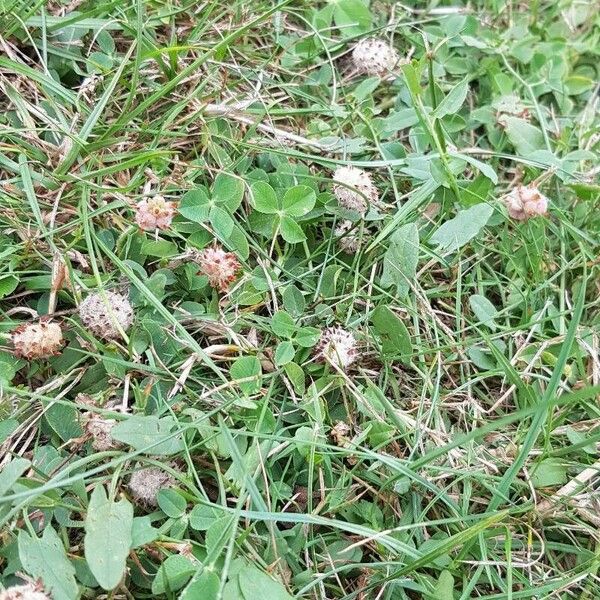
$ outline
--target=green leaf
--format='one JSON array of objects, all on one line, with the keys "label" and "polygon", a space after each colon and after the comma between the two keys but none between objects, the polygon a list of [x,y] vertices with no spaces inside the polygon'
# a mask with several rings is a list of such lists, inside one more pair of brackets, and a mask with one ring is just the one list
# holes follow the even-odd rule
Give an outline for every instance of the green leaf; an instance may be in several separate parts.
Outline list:
[{"label": "green leaf", "polygon": [[493,182],[493,184],[498,184],[498,177],[495,171],[490,165],[479,160],[470,155],[463,154],[458,152],[450,152],[451,156],[462,159],[478,169],[481,173],[483,175]]},{"label": "green leaf", "polygon": [[100,484],[96,486],[92,492],[86,515],[84,546],[85,558],[92,573],[102,588],[106,590],[112,590],[119,584],[125,572],[126,562],[132,543],[133,507],[131,503],[124,498],[115,503],[107,497],[104,486]]},{"label": "green leaf", "polygon": [[19,282],[18,278],[12,275],[7,275],[0,278],[0,299],[12,293],[17,287]]},{"label": "green leaf", "polygon": [[[566,432],[567,437],[572,444],[581,444],[587,441],[587,436],[582,432],[576,430],[567,425]],[[595,456],[597,452],[595,443],[591,442],[590,443],[580,447],[586,453]]]},{"label": "green leaf", "polygon": [[239,584],[244,600],[256,600],[260,598],[267,600],[293,600],[293,597],[289,594],[281,583],[273,579],[252,565],[249,565],[242,568],[239,574]]},{"label": "green leaf", "polygon": [[237,384],[241,391],[246,394],[254,394],[260,391],[262,384],[262,369],[260,361],[256,356],[244,356],[236,359],[232,365],[230,371],[230,375],[233,381],[251,377],[255,377],[254,381],[241,382]]},{"label": "green leaf", "polygon": [[249,245],[245,235],[241,228],[237,225],[234,224],[231,235],[225,240],[226,244],[230,250],[234,251],[244,260],[248,259],[249,255]]},{"label": "green leaf", "polygon": [[415,97],[419,96],[423,92],[419,82],[419,78],[416,71],[415,67],[411,64],[405,64],[400,67],[403,73],[408,87],[411,94]]},{"label": "green leaf", "polygon": [[311,327],[305,327],[299,328],[294,338],[294,340],[299,346],[307,348],[313,347],[319,340],[322,331],[317,328]]},{"label": "green leaf", "polygon": [[333,0],[334,9],[333,16],[336,25],[340,28],[340,32],[343,37],[350,37],[369,32],[372,27],[372,16],[369,10],[363,1],[359,0]]},{"label": "green leaf", "polygon": [[469,88],[467,76],[463,80],[456,84],[442,100],[432,114],[433,117],[440,119],[447,115],[454,114],[460,109],[466,98]]},{"label": "green leaf", "polygon": [[223,511],[211,506],[196,504],[190,513],[189,520],[190,526],[194,529],[200,531],[204,531],[208,530],[214,521],[223,517],[224,515]]},{"label": "green leaf", "polygon": [[136,517],[133,519],[132,530],[132,537],[131,548],[134,549],[150,543],[156,540],[160,534],[159,530],[153,527],[151,519],[148,515],[141,517]]},{"label": "green leaf", "polygon": [[454,578],[448,570],[443,570],[440,574],[433,593],[430,597],[433,600],[454,600]]},{"label": "green leaf", "polygon": [[243,180],[238,177],[233,176],[227,173],[219,173],[215,180],[212,191],[215,201],[226,206],[227,209],[232,213],[239,207],[243,199],[245,186]]},{"label": "green leaf", "polygon": [[[20,423],[15,419],[11,418],[9,419],[5,419],[0,421],[0,445],[16,430]],[[3,363],[1,355],[0,358],[0,368]]]},{"label": "green leaf", "polygon": [[0,473],[0,498],[6,494],[29,467],[31,463],[28,459],[17,457],[10,459],[10,461],[4,465]]},{"label": "green leaf", "polygon": [[402,357],[412,353],[412,345],[409,332],[404,324],[388,306],[380,305],[372,312],[371,319],[374,327],[382,341],[382,352],[384,356],[391,357]]},{"label": "green leaf", "polygon": [[282,297],[284,307],[288,312],[297,317],[301,316],[304,312],[305,306],[305,299],[300,289],[291,283],[283,290]]},{"label": "green leaf", "polygon": [[385,254],[383,262],[383,270],[381,278],[381,285],[387,288],[395,285],[397,293],[400,297],[406,296],[411,288],[409,282],[414,282],[419,254],[419,236],[418,229],[415,223],[408,223],[399,228],[390,238],[390,244]]},{"label": "green leaf", "polygon": [[298,185],[287,190],[283,198],[282,204],[283,210],[287,215],[298,217],[302,216],[309,212],[314,207],[316,200],[316,195],[315,191],[307,186],[302,185]]},{"label": "green leaf", "polygon": [[234,221],[227,211],[218,206],[211,206],[209,213],[209,219],[212,226],[220,237],[227,239],[231,236],[234,226]]},{"label": "green leaf", "polygon": [[284,240],[289,243],[299,243],[305,241],[306,237],[300,226],[289,216],[285,216],[281,218],[280,228],[281,234]]},{"label": "green leaf", "polygon": [[468,209],[459,211],[455,217],[441,225],[434,233],[431,237],[431,242],[437,245],[438,252],[450,253],[462,247],[479,234],[490,218],[494,210],[490,204],[482,203],[475,205]]},{"label": "green leaf", "polygon": [[487,325],[490,329],[495,330],[497,329],[497,325],[494,320],[498,311],[488,299],[481,295],[472,295],[469,299],[470,306],[474,313],[481,323]]},{"label": "green leaf", "polygon": [[53,404],[46,410],[45,417],[51,427],[59,436],[65,442],[81,436],[83,431],[79,422],[77,409],[73,406],[64,404]]},{"label": "green leaf", "polygon": [[289,378],[296,393],[300,394],[304,394],[306,386],[305,385],[305,376],[304,372],[301,367],[297,364],[293,362],[288,362],[284,367],[285,372],[288,378]]},{"label": "green leaf", "polygon": [[548,458],[541,461],[534,469],[531,475],[531,480],[535,488],[549,487],[561,485],[565,483],[567,479],[567,467],[556,459],[552,459]]},{"label": "green leaf", "polygon": [[111,436],[116,440],[128,444],[136,450],[141,450],[149,446],[147,453],[151,455],[168,455],[177,453],[183,449],[183,444],[181,436],[170,437],[170,432],[176,427],[177,423],[173,417],[164,417],[135,415],[130,417],[126,420],[118,423],[111,429]]},{"label": "green leaf", "polygon": [[[220,579],[217,574],[202,567],[202,570],[197,572],[179,597],[179,600],[197,600],[200,598],[203,600],[218,600],[219,596],[220,583]],[[230,598],[226,595],[222,595],[223,600]]]},{"label": "green leaf", "polygon": [[231,515],[227,515],[214,520],[206,531],[206,547],[208,558],[212,561],[216,560],[221,554],[228,544],[230,540],[235,523],[235,518]]},{"label": "green leaf", "polygon": [[282,366],[292,361],[295,354],[295,350],[292,342],[288,341],[283,341],[277,346],[274,358],[276,366]]},{"label": "green leaf", "polygon": [[171,241],[159,239],[160,240],[146,239],[141,247],[141,251],[144,255],[162,258],[174,256],[178,253],[177,245]]},{"label": "green leaf", "polygon": [[541,130],[524,119],[512,116],[508,116],[504,115],[502,118],[506,134],[516,150],[517,154],[526,157],[537,150],[545,149],[546,148],[543,134]]},{"label": "green leaf", "polygon": [[577,75],[573,75],[568,77],[564,80],[564,84],[568,94],[571,95],[578,95],[586,92],[593,88],[597,84],[594,80],[587,77]]},{"label": "green leaf", "polygon": [[252,184],[250,189],[251,193],[251,203],[257,211],[267,214],[276,214],[279,210],[279,205],[275,191],[267,182],[259,181]]},{"label": "green leaf", "polygon": [[158,504],[162,511],[169,517],[174,518],[178,518],[185,514],[187,503],[185,498],[175,490],[167,489],[161,489],[157,496]]},{"label": "green leaf", "polygon": [[33,537],[21,530],[18,535],[18,544],[19,558],[25,572],[35,579],[41,579],[46,590],[50,593],[53,600],[73,600],[79,598],[80,594],[75,578],[75,569],[68,558],[63,545],[58,535],[49,524],[44,531],[41,538]]},{"label": "green leaf", "polygon": [[168,591],[173,592],[183,588],[196,571],[196,568],[189,559],[179,554],[173,554],[162,563],[152,584],[152,594],[156,595],[163,594]]},{"label": "green leaf", "polygon": [[280,311],[275,312],[271,320],[271,329],[277,336],[285,338],[290,338],[295,334],[298,329],[292,317],[284,311],[280,310]]},{"label": "green leaf", "polygon": [[190,220],[198,223],[202,223],[208,220],[210,207],[210,202],[208,197],[204,191],[200,189],[195,189],[187,192],[182,198],[178,208],[180,214]]}]

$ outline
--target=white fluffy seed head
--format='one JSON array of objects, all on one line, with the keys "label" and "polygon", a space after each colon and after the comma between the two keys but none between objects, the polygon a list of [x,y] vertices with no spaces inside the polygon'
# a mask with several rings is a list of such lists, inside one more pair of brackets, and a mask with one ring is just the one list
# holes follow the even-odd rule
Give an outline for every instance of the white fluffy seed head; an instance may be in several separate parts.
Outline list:
[{"label": "white fluffy seed head", "polygon": [[0,592],[0,600],[50,600],[50,597],[44,593],[43,588],[40,584],[34,584],[28,583],[28,584],[12,587]]},{"label": "white fluffy seed head", "polygon": [[322,333],[318,344],[315,349],[315,356],[318,361],[332,363],[344,371],[357,359],[357,343],[352,333],[340,327],[328,327]]},{"label": "white fluffy seed head", "polygon": [[129,486],[132,496],[136,503],[148,507],[154,507],[158,505],[157,496],[161,489],[167,489],[173,487],[177,481],[172,475],[157,467],[140,468],[140,464],[137,464],[130,478]]},{"label": "white fluffy seed head", "polygon": [[64,343],[62,334],[62,330],[59,324],[52,322],[44,321],[40,321],[36,323],[24,324],[19,325],[11,334],[11,339],[14,349],[14,354],[20,358],[24,358],[29,360],[45,358],[59,354]]},{"label": "white fluffy seed head", "polygon": [[531,184],[526,186],[521,185],[514,188],[503,198],[510,217],[516,220],[522,221],[537,216],[546,216],[548,209],[548,198],[542,194],[536,186]]},{"label": "white fluffy seed head", "polygon": [[352,221],[346,220],[340,223],[334,230],[334,235],[337,239],[338,244],[342,251],[348,254],[354,254],[360,249],[360,239],[355,230],[351,231],[353,225]]},{"label": "white fluffy seed head", "polygon": [[378,191],[371,178],[371,175],[365,171],[351,166],[340,166],[335,171],[333,177],[334,184],[333,191],[339,203],[343,208],[356,211],[362,215],[366,213],[369,204],[377,201],[379,197]]},{"label": "white fluffy seed head", "polygon": [[367,38],[359,41],[354,47],[352,51],[352,60],[356,69],[360,72],[370,75],[384,75],[390,72],[399,60],[399,56],[393,47],[385,40],[374,38]]},{"label": "white fluffy seed head", "polygon": [[157,229],[168,229],[176,212],[175,203],[164,200],[164,197],[158,195],[151,198],[142,200],[137,205],[135,218],[137,223],[142,230],[149,231],[153,231]]},{"label": "white fluffy seed head", "polygon": [[235,281],[237,274],[241,267],[234,253],[224,251],[220,246],[216,246],[206,248],[198,253],[196,259],[199,266],[199,274],[207,276],[210,286],[222,292],[226,292],[233,281]]},{"label": "white fluffy seed head", "polygon": [[94,293],[86,297],[79,307],[79,314],[83,323],[92,333],[101,338],[108,339],[118,339],[121,335],[119,327],[126,332],[133,323],[133,309],[128,299],[124,295],[108,291],[102,293]]}]

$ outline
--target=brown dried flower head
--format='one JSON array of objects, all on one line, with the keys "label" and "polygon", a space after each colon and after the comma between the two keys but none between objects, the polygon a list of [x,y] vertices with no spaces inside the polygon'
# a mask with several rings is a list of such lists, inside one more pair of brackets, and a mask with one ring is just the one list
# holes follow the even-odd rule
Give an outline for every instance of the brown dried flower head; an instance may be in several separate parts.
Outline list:
[{"label": "brown dried flower head", "polygon": [[342,251],[348,254],[355,254],[360,248],[360,238],[356,231],[351,231],[353,226],[352,221],[346,220],[340,223],[334,230],[334,234],[337,239],[338,244]]},{"label": "brown dried flower head", "polygon": [[241,266],[234,253],[224,251],[220,246],[215,246],[207,248],[198,253],[196,260],[200,268],[199,274],[207,276],[210,286],[222,292],[226,292],[229,288],[231,284],[236,278]]},{"label": "brown dried flower head", "polygon": [[111,433],[112,429],[117,422],[115,419],[107,419],[95,413],[89,413],[84,416],[83,422],[85,432],[90,436],[92,448],[97,451],[105,451],[118,448],[120,444],[112,438]]},{"label": "brown dried flower head", "polygon": [[0,600],[50,600],[50,597],[44,593],[42,584],[36,583],[36,584],[28,583],[27,584],[18,586],[11,587],[1,592],[0,593]]},{"label": "brown dried flower head", "polygon": [[379,197],[377,188],[372,181],[370,174],[358,168],[350,166],[341,166],[336,169],[333,176],[334,184],[333,191],[339,203],[343,208],[356,211],[362,215],[366,213],[368,206],[368,202],[372,203],[377,201]]},{"label": "brown dried flower head", "polygon": [[399,56],[393,47],[385,40],[374,38],[366,38],[359,41],[354,47],[352,51],[352,60],[356,69],[360,72],[370,75],[384,75],[392,70],[398,62]]},{"label": "brown dried flower head", "polygon": [[101,293],[93,293],[86,297],[79,307],[79,315],[84,325],[95,335],[104,339],[118,339],[121,335],[119,327],[124,331],[128,331],[134,320],[133,309],[128,299],[124,295],[108,291]]},{"label": "brown dried flower head", "polygon": [[169,473],[157,467],[140,468],[138,463],[134,469],[129,481],[129,488],[135,502],[143,506],[150,507],[154,507],[158,505],[157,496],[161,489],[167,489],[173,487],[176,483],[176,479]]},{"label": "brown dried flower head", "polygon": [[537,216],[546,216],[548,209],[548,198],[542,194],[535,185],[530,184],[526,186],[521,185],[514,188],[504,198],[510,218],[522,221]]},{"label": "brown dried flower head", "polygon": [[161,195],[157,195],[151,198],[142,200],[137,204],[135,218],[137,223],[142,230],[149,231],[153,231],[157,229],[168,229],[176,212],[176,207],[175,203],[165,200]]},{"label": "brown dried flower head", "polygon": [[61,328],[59,324],[52,322],[41,320],[39,322],[19,325],[11,334],[11,338],[14,349],[14,353],[18,358],[35,359],[45,358],[59,354],[64,342]]},{"label": "brown dried flower head", "polygon": [[357,343],[352,333],[340,327],[328,327],[322,333],[319,342],[315,348],[315,355],[318,361],[332,363],[338,366],[341,370],[345,370],[357,359]]}]

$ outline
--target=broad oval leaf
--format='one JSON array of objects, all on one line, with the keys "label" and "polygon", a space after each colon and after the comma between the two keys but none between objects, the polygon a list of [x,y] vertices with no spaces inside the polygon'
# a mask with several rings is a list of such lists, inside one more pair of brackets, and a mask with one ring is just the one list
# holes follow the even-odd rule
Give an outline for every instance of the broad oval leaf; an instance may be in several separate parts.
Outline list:
[{"label": "broad oval leaf", "polygon": [[205,222],[209,218],[210,202],[208,196],[202,189],[195,189],[187,192],[182,198],[179,204],[178,209],[179,213],[187,219],[199,223]]},{"label": "broad oval leaf", "polygon": [[47,526],[41,538],[33,537],[22,530],[18,536],[18,542],[19,558],[24,571],[35,579],[41,579],[46,590],[51,593],[53,600],[73,600],[80,597],[78,586],[75,579],[75,569],[69,560],[62,542],[57,534],[51,526]]},{"label": "broad oval leaf", "polygon": [[452,252],[462,247],[479,234],[490,218],[494,210],[492,205],[485,203],[481,203],[475,205],[468,209],[459,211],[455,217],[441,225],[434,233],[431,237],[431,241],[437,245],[437,250],[446,253]]},{"label": "broad oval leaf", "polygon": [[143,450],[147,448],[147,453],[153,455],[168,455],[176,453],[183,449],[183,443],[180,435],[174,436],[170,433],[177,425],[175,420],[171,417],[164,417],[135,415],[130,417],[126,420],[118,423],[111,429],[111,436],[115,439],[131,446],[137,450]]},{"label": "broad oval leaf", "polygon": [[390,244],[385,254],[383,264],[383,270],[381,278],[381,285],[384,287],[396,286],[397,294],[401,297],[406,296],[410,289],[410,282],[414,281],[419,254],[419,236],[418,229],[415,223],[410,223],[403,226],[394,233],[390,239]]},{"label": "broad oval leaf", "polygon": [[279,205],[275,191],[268,183],[261,181],[253,183],[250,189],[251,203],[257,211],[267,214],[273,214],[277,213],[279,209]]},{"label": "broad oval leaf", "polygon": [[102,485],[97,485],[92,492],[86,516],[85,523],[84,551],[86,560],[91,571],[102,588],[106,590],[112,590],[119,584],[125,571],[126,562],[132,543],[133,513],[133,507],[129,501],[124,498],[115,503],[107,497],[105,490]]},{"label": "broad oval leaf", "polygon": [[298,185],[288,190],[287,190],[283,198],[282,205],[283,211],[288,215],[297,217],[302,216],[309,212],[314,207],[316,200],[316,195],[314,190],[304,185]]}]

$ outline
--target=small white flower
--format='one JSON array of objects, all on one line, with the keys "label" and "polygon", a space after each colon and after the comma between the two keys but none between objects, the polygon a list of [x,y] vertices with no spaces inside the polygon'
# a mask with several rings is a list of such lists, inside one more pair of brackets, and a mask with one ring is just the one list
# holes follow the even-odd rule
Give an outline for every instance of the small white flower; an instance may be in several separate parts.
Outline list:
[{"label": "small white flower", "polygon": [[360,239],[356,231],[351,231],[353,225],[352,221],[346,220],[340,223],[334,230],[334,234],[342,251],[348,254],[354,254],[360,249]]},{"label": "small white flower", "polygon": [[29,359],[36,359],[45,358],[59,354],[64,343],[61,328],[57,323],[41,320],[37,323],[23,324],[19,325],[11,334],[11,339],[14,349],[14,353],[17,357]]},{"label": "small white flower", "polygon": [[137,223],[142,230],[149,231],[153,231],[157,229],[168,229],[176,212],[175,203],[167,201],[161,196],[158,195],[151,198],[140,201],[137,205],[135,218]]},{"label": "small white flower", "polygon": [[357,359],[357,343],[352,333],[340,327],[328,327],[322,333],[318,344],[315,349],[315,355],[318,361],[332,363],[338,366],[341,370],[345,370]]},{"label": "small white flower", "polygon": [[103,339],[115,339],[121,336],[119,327],[124,331],[128,330],[134,321],[133,309],[128,299],[123,295],[109,291],[101,293],[93,293],[86,297],[79,307],[79,315],[84,325],[94,334]]},{"label": "small white flower", "polygon": [[353,49],[352,54],[352,60],[355,66],[361,73],[365,73],[369,75],[384,75],[392,70],[400,58],[394,48],[385,40],[373,38],[367,38],[359,41]]},{"label": "small white flower", "polygon": [[526,220],[532,217],[539,216],[546,216],[548,209],[548,198],[542,194],[536,186],[531,184],[526,186],[521,185],[517,186],[503,198],[510,217],[516,220]]},{"label": "small white flower", "polygon": [[136,464],[130,478],[129,487],[134,500],[139,504],[143,506],[154,507],[158,505],[157,496],[161,489],[167,489],[173,487],[177,480],[169,473],[157,467],[140,468],[140,464]]},{"label": "small white flower", "polygon": [[339,203],[343,208],[356,211],[362,215],[366,213],[368,206],[368,202],[372,203],[377,201],[379,197],[378,191],[371,178],[371,175],[365,171],[351,166],[341,166],[336,169],[333,176],[334,184],[333,191]]},{"label": "small white flower", "polygon": [[49,596],[44,593],[42,585],[37,583],[35,584],[27,583],[29,584],[11,587],[1,592],[0,593],[0,600],[50,600]]},{"label": "small white flower", "polygon": [[236,278],[237,274],[241,267],[234,253],[224,251],[223,249],[216,245],[213,247],[206,248],[197,254],[196,260],[200,268],[199,274],[207,276],[210,286],[222,292],[226,292],[231,284]]}]

